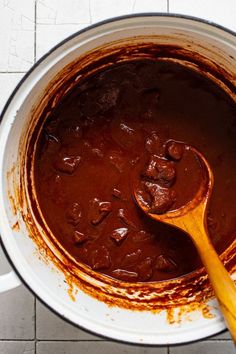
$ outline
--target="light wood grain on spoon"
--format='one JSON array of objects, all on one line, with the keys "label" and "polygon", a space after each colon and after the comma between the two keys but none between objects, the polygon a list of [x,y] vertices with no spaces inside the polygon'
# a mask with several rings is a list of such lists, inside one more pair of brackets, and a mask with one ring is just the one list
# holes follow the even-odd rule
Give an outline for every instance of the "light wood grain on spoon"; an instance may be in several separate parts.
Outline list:
[{"label": "light wood grain on spoon", "polygon": [[202,154],[198,152],[195,148],[189,147],[193,153],[197,155],[204,171],[202,182],[195,197],[185,205],[178,209],[161,214],[156,214],[149,212],[149,208],[142,203],[142,199],[134,188],[134,195],[138,205],[143,211],[156,221],[165,223],[182,230],[190,236],[194,243],[197,249],[208,274],[210,280],[230,332],[235,343],[236,343],[236,288],[233,281],[218,256],[212,244],[208,235],[206,219],[206,210],[212,192],[214,181],[211,169],[207,161]]}]

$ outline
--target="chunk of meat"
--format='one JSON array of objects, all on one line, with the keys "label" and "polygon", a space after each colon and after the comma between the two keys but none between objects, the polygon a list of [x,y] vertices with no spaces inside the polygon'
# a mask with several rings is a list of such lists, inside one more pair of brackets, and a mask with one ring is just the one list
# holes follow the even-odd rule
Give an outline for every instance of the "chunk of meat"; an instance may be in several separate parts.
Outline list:
[{"label": "chunk of meat", "polygon": [[133,252],[128,254],[123,258],[122,262],[122,266],[125,267],[131,267],[135,265],[139,260],[142,254],[142,253],[141,249],[138,249],[134,251]]},{"label": "chunk of meat", "polygon": [[176,175],[176,171],[175,167],[173,163],[163,159],[159,158],[156,161],[156,168],[158,172],[158,181],[163,183],[163,184],[168,186],[172,185],[175,179]]},{"label": "chunk of meat", "polygon": [[124,209],[123,210],[122,208],[118,210],[118,216],[122,222],[126,225],[131,227],[132,229],[136,229],[136,227],[132,221],[128,218],[127,213]]},{"label": "chunk of meat", "polygon": [[170,256],[162,255],[162,254],[158,256],[155,261],[154,268],[160,271],[166,272],[170,272],[175,270],[177,269],[177,265],[174,260],[169,257]]},{"label": "chunk of meat", "polygon": [[139,277],[141,281],[145,281],[149,280],[152,276],[153,273],[152,266],[153,261],[151,257],[147,257],[147,258],[140,262],[137,267]]},{"label": "chunk of meat", "polygon": [[152,154],[157,154],[159,150],[160,146],[160,140],[156,132],[152,132],[152,134],[147,138],[145,143],[145,147],[148,152]]},{"label": "chunk of meat", "polygon": [[121,197],[121,191],[115,188],[114,188],[112,192],[112,195],[117,198],[120,199]]},{"label": "chunk of meat", "polygon": [[97,218],[92,220],[91,223],[95,226],[99,225],[106,217],[109,213],[110,212],[103,212],[99,213],[99,214]]},{"label": "chunk of meat", "polygon": [[125,123],[121,123],[120,125],[120,129],[126,133],[129,134],[129,135],[134,133],[134,129],[133,129],[126,124]]},{"label": "chunk of meat", "polygon": [[99,246],[97,249],[93,250],[91,257],[92,261],[92,269],[97,270],[102,269],[106,269],[110,267],[111,263],[110,254],[108,250],[105,246]]},{"label": "chunk of meat", "polygon": [[97,157],[102,158],[104,157],[104,154],[101,149],[97,148],[93,148],[91,149],[92,155],[93,155]]},{"label": "chunk of meat", "polygon": [[76,245],[79,245],[87,241],[88,240],[88,236],[83,233],[79,232],[80,231],[75,231],[74,234],[74,241]]},{"label": "chunk of meat", "polygon": [[81,107],[81,109],[84,115],[89,116],[93,116],[99,113],[103,113],[112,108],[116,103],[119,94],[119,90],[117,87],[113,87],[109,85],[105,88],[104,86],[102,90],[101,91],[100,87],[95,88],[91,88],[82,92],[80,95],[79,99],[79,103]]},{"label": "chunk of meat", "polygon": [[170,186],[174,183],[176,175],[176,170],[173,162],[160,157],[156,155],[152,155],[147,167],[146,168],[143,172],[142,175],[147,178],[154,181],[158,182],[160,185],[165,186]]},{"label": "chunk of meat", "polygon": [[121,280],[132,282],[132,281],[136,281],[138,277],[138,273],[132,271],[128,271],[123,269],[117,269],[112,271],[112,275],[116,278],[120,279]]},{"label": "chunk of meat", "polygon": [[101,213],[105,212],[107,213],[111,212],[112,208],[111,202],[99,202],[99,212]]},{"label": "chunk of meat", "polygon": [[119,244],[120,243],[125,239],[128,233],[128,228],[118,228],[114,230],[113,231],[110,236],[115,242]]},{"label": "chunk of meat", "polygon": [[100,92],[100,95],[97,100],[99,104],[102,109],[102,111],[106,111],[111,108],[116,104],[119,93],[119,89],[116,87],[108,86],[107,89],[101,94]]},{"label": "chunk of meat", "polygon": [[145,182],[144,185],[146,189],[146,190],[150,195],[152,199],[151,204],[149,210],[151,213],[160,214],[167,212],[171,207],[175,201],[175,192],[167,188],[164,188],[156,184],[149,182]]},{"label": "chunk of meat", "polygon": [[102,136],[95,136],[92,141],[85,139],[87,140],[82,140],[83,147],[84,152],[86,155],[90,155],[93,157],[103,158],[104,156],[104,144]]},{"label": "chunk of meat", "polygon": [[82,215],[81,206],[80,207],[79,203],[75,202],[76,203],[72,203],[66,211],[65,215],[66,215],[67,222],[75,226],[79,223]]},{"label": "chunk of meat", "polygon": [[54,162],[54,168],[60,172],[71,175],[74,173],[78,166],[81,160],[81,157],[79,156],[65,156],[67,157],[58,156]]},{"label": "chunk of meat", "polygon": [[166,152],[167,157],[172,159],[176,161],[182,160],[180,159],[182,158],[184,151],[184,144],[179,142],[174,141],[171,141],[167,142],[165,150]]},{"label": "chunk of meat", "polygon": [[100,224],[108,215],[111,211],[112,210],[112,206],[110,202],[101,202],[98,198],[94,198],[90,204],[90,211],[91,219],[91,223],[96,226]]}]

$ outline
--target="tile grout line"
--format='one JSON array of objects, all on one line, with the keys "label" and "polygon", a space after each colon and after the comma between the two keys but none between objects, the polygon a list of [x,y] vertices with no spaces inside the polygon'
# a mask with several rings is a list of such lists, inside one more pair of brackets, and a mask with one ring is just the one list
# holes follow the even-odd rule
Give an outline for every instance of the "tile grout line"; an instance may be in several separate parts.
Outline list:
[{"label": "tile grout line", "polygon": [[76,22],[60,23],[56,23],[58,24],[52,23],[44,23],[37,21],[37,25],[48,27],[53,26],[62,27],[60,26],[81,25],[88,25],[92,22],[88,21],[90,22],[85,21],[87,22]]},{"label": "tile grout line", "polygon": [[28,72],[26,71],[0,71],[0,74],[25,74]]},{"label": "tile grout line", "polygon": [[37,0],[35,0],[34,5],[34,64],[36,61],[36,45],[37,29]]},{"label": "tile grout line", "polygon": [[[107,340],[91,339],[36,339],[37,344],[38,343],[43,342],[63,342],[68,343],[66,342],[79,343],[83,342],[96,343],[112,343],[116,342],[117,343],[121,343],[118,341]],[[129,343],[126,344],[129,345]],[[131,346],[133,345],[131,344],[130,344]]]},{"label": "tile grout line", "polygon": [[133,5],[132,3],[132,8],[131,13],[135,13],[134,8],[135,10],[136,0],[134,0]]},{"label": "tile grout line", "polygon": [[35,354],[36,354],[37,348],[37,338],[36,323],[36,312],[37,314],[36,308],[37,304],[36,303],[36,298],[34,295],[34,315],[35,313],[34,320],[34,346]]},{"label": "tile grout line", "polygon": [[19,338],[17,339],[13,338],[11,339],[0,339],[0,343],[5,342],[33,342],[31,343],[35,342],[34,339],[30,339],[24,338],[26,339]]},{"label": "tile grout line", "polygon": [[88,0],[89,10],[90,24],[92,24],[92,17],[91,8],[91,4],[90,0]]},{"label": "tile grout line", "polygon": [[[109,339],[59,339],[37,339],[36,337],[36,340],[32,339],[16,339],[12,338],[14,339],[0,339],[0,343],[3,342],[26,342],[24,341],[31,342],[38,342],[36,343],[45,342],[69,342],[78,343],[82,342],[103,343],[121,343],[118,341],[113,340]],[[208,340],[204,340],[191,342],[183,343],[181,344],[184,345],[193,344],[202,342],[215,343],[228,343],[226,342],[232,343],[231,339],[220,339]],[[175,347],[175,344],[168,346],[170,345],[166,345],[161,346],[166,348],[170,351],[171,346]],[[125,344],[132,346],[134,344],[128,343]],[[141,347],[145,347],[145,345],[141,345]],[[146,346],[150,347],[152,347],[147,344]]]}]

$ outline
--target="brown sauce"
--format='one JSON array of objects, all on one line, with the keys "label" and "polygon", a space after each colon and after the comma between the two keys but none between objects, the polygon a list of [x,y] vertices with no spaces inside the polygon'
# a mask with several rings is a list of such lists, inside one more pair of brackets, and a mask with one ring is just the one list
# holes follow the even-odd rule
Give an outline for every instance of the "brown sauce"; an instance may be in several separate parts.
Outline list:
[{"label": "brown sauce", "polygon": [[177,207],[193,196],[200,180],[198,162],[180,148],[170,144],[170,139],[191,144],[204,153],[212,168],[215,179],[214,189],[208,213],[208,225],[211,238],[218,252],[222,252],[234,239],[236,231],[236,208],[235,197],[236,175],[236,109],[229,97],[218,87],[206,78],[184,67],[174,63],[151,60],[139,60],[134,62],[118,64],[80,81],[61,101],[51,112],[45,123],[37,144],[34,174],[37,198],[45,220],[57,239],[72,256],[97,271],[115,278],[127,281],[153,281],[174,278],[190,272],[200,266],[200,261],[194,246],[189,238],[182,232],[152,220],[143,213],[136,204],[132,196],[132,178],[141,165],[145,167],[142,173],[149,179],[152,163],[159,165],[158,175],[150,176],[165,188],[176,191],[172,206]]}]

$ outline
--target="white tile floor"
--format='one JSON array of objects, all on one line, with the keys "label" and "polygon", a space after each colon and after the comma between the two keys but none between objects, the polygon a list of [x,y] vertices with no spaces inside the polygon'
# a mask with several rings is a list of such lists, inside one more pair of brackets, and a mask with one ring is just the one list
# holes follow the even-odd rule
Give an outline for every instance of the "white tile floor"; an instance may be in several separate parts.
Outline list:
[{"label": "white tile floor", "polygon": [[[12,0],[0,0],[0,112],[12,90],[24,74],[32,65],[38,59],[49,49],[67,36],[90,24],[111,17],[131,13],[156,11],[181,13],[204,18],[215,22],[236,31],[236,0],[123,0]],[[60,354],[89,353],[98,354],[102,353],[125,354],[173,354],[231,354],[235,352],[229,333],[225,332],[219,335],[201,342],[188,345],[156,348],[152,347],[133,346],[106,341],[72,326],[53,314],[34,298],[27,289],[22,286],[17,289],[0,295],[0,354],[9,354],[33,353],[42,354]],[[0,275],[10,268],[0,251]]]}]

